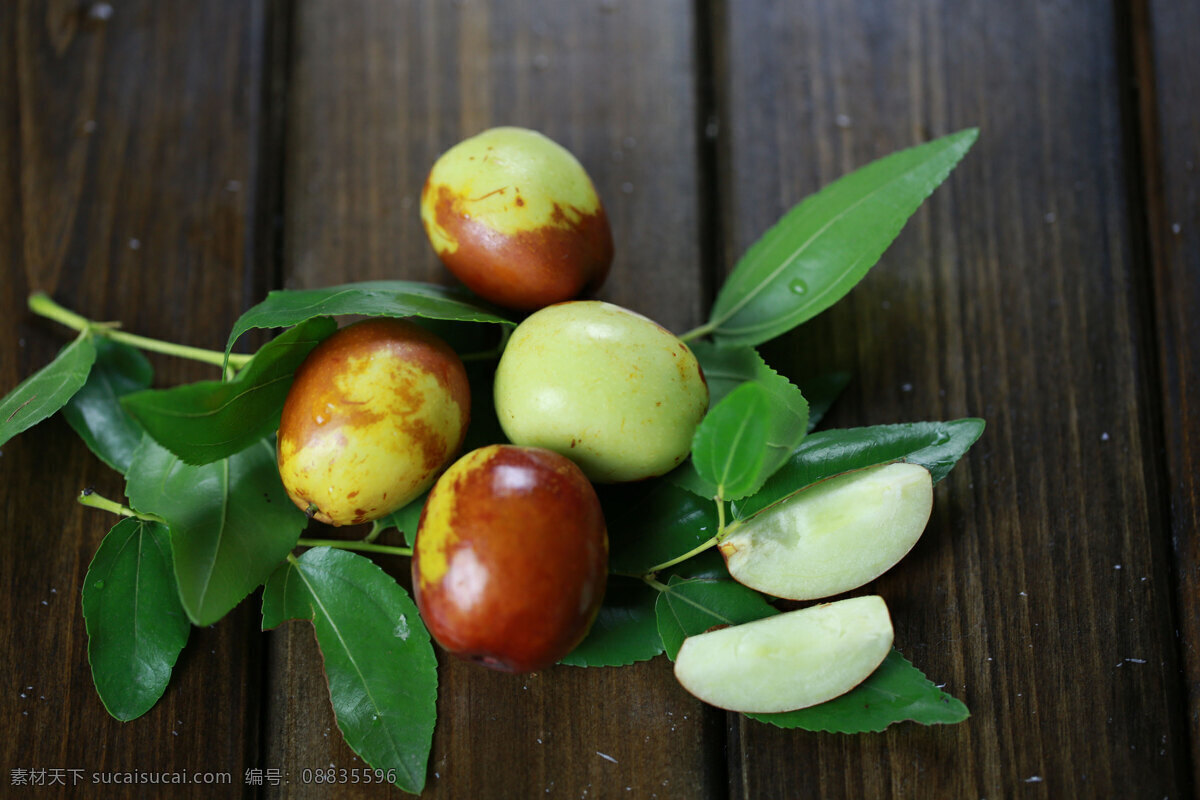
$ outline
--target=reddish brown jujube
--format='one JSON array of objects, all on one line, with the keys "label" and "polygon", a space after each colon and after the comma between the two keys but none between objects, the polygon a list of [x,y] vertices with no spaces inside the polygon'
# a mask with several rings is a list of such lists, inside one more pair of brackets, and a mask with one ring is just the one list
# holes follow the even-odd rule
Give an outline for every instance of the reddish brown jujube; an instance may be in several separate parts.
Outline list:
[{"label": "reddish brown jujube", "polygon": [[470,452],[447,470],[431,491],[421,518],[412,564],[415,599],[430,633],[448,652],[499,670],[521,672],[542,669],[564,658],[585,636],[602,602],[607,577],[607,534],[599,501],[590,483],[573,462],[549,450],[508,445],[493,445]]}]

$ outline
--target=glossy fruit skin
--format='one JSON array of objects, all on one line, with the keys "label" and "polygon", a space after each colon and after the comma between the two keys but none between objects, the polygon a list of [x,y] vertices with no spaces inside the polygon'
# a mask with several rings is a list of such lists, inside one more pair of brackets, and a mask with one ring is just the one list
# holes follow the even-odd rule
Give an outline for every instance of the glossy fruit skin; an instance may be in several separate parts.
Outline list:
[{"label": "glossy fruit skin", "polygon": [[594,187],[582,165],[569,151],[538,132],[516,127],[492,128],[451,148],[436,161],[424,185],[421,198],[421,219],[434,249],[447,268],[477,295],[504,307],[521,310],[533,310],[598,289],[607,276],[613,257],[613,239],[608,219]]},{"label": "glossy fruit skin", "polygon": [[574,463],[548,450],[495,444],[472,451],[453,464],[434,485],[422,514],[412,561],[414,595],[422,617],[435,640],[450,653],[501,671],[524,672],[546,668],[565,657],[586,635],[602,602],[607,576],[607,534],[599,501],[590,483]]},{"label": "glossy fruit skin", "polygon": [[465,369],[457,354],[441,339],[410,321],[384,318],[363,321],[343,328],[316,347],[297,370],[282,413],[277,444],[277,458],[282,481],[292,501],[321,521],[335,526],[365,523],[390,514],[423,493],[460,449],[469,423],[470,395]]},{"label": "glossy fruit skin", "polygon": [[664,474],[682,462],[690,451],[693,435],[708,406],[708,388],[701,369],[690,349],[673,334],[642,315],[601,301],[575,301],[552,306],[532,314],[513,332],[498,367],[493,388],[498,419],[510,441],[521,445],[545,447],[573,459],[594,482],[627,482]]}]

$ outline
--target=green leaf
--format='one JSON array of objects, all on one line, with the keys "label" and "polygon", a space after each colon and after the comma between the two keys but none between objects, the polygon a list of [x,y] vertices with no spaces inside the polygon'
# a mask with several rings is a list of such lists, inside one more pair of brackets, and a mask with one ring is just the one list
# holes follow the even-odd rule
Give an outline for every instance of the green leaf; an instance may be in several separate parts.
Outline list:
[{"label": "green leaf", "polygon": [[945,422],[924,422],[829,430],[811,434],[793,453],[790,459],[754,495],[733,504],[734,517],[745,518],[814,483],[844,472],[893,461],[904,461],[922,465],[929,469],[935,482],[943,479],[984,431],[984,421],[975,417]]},{"label": "green leaf", "polygon": [[669,579],[676,576],[681,580],[700,578],[719,580],[729,580],[730,575],[723,557],[715,545],[678,564],[663,570],[662,575]]},{"label": "green leaf", "polygon": [[760,360],[753,382],[766,390],[770,398],[769,431],[762,474],[746,492],[751,493],[757,490],[762,484],[790,455],[793,450],[803,439],[808,431],[809,411],[808,403],[801,391],[786,378]]},{"label": "green leaf", "polygon": [[85,330],[70,344],[63,348],[51,362],[21,383],[0,401],[0,447],[15,436],[57,412],[84,384],[96,357],[96,350],[90,330]]},{"label": "green leaf", "polygon": [[102,541],[87,572],[82,591],[82,607],[88,638],[88,655],[97,692],[110,715],[126,722],[143,714],[155,704],[167,686],[176,660],[187,641],[191,627],[180,603],[172,569],[167,528],[159,523],[127,518],[117,523]]},{"label": "green leaf", "polygon": [[187,465],[146,435],[127,474],[127,496],[135,509],[159,515],[169,524],[175,572],[183,605],[194,625],[207,625],[216,622],[265,580],[294,547],[308,519],[289,499],[280,481],[272,445],[264,439],[231,457],[201,466]]},{"label": "green leaf", "polygon": [[808,432],[813,431],[849,383],[851,377],[850,373],[839,371],[822,375],[799,382],[802,393],[809,403],[809,409]]},{"label": "green leaf", "polygon": [[[747,381],[757,381],[773,391],[776,401],[792,411],[794,418],[783,417],[793,425],[780,439],[791,439],[793,448],[799,440],[796,435],[812,431],[851,379],[848,372],[835,372],[808,380],[801,391],[767,365],[756,349],[751,346],[722,347],[702,340],[692,343],[692,348],[703,369],[710,392],[710,407],[717,405],[732,391]],[[716,487],[696,472],[694,464],[688,464],[675,472],[674,483],[704,497],[716,496]],[[767,457],[763,472],[768,475],[790,456],[790,448],[779,446]],[[799,423],[806,416],[806,423]]]},{"label": "green leaf", "polygon": [[745,714],[749,718],[781,727],[840,733],[880,732],[895,722],[912,721],[927,725],[958,723],[969,717],[969,711],[962,702],[941,691],[894,648],[876,671],[857,687],[842,696],[818,705],[796,711],[773,714]]},{"label": "green leaf", "polygon": [[421,495],[400,509],[376,521],[375,530],[384,531],[394,528],[402,532],[404,540],[407,546],[411,547],[415,546],[416,534],[423,509],[429,494],[428,490]]},{"label": "green leaf", "polygon": [[[695,350],[710,387],[711,409],[695,433],[692,451],[692,461],[696,475],[687,474],[684,485],[703,496],[721,496],[731,499],[753,493],[789,456],[808,431],[809,405],[798,388],[770,367],[752,347],[720,348],[707,342],[697,342]],[[762,391],[744,388],[749,385],[760,387]]]},{"label": "green leaf", "polygon": [[144,429],[120,406],[119,397],[149,387],[153,377],[153,368],[137,348],[102,337],[95,341],[96,359],[83,386],[70,399],[62,410],[64,417],[93,453],[109,466],[123,474],[127,470],[134,452],[140,444]]},{"label": "green leaf", "polygon": [[596,486],[601,501],[609,537],[609,566],[611,572],[634,576],[643,574],[660,564],[665,563],[689,552],[715,536],[718,526],[716,507],[712,500],[699,497],[664,478],[631,484]]},{"label": "green leaf", "polygon": [[838,180],[798,204],[746,251],[720,290],[706,326],[720,345],[755,345],[779,336],[834,304],[865,276],[926,197],[944,180],[978,137],[978,129],[968,129],[878,160]]},{"label": "green leaf", "polygon": [[698,473],[693,460],[689,458],[680,466],[664,477],[673,484],[709,501],[715,500],[717,493],[716,487]]},{"label": "green leaf", "polygon": [[770,394],[757,382],[745,382],[735,389],[707,413],[694,435],[691,457],[698,475],[712,487],[712,495],[729,500],[746,495],[766,471],[766,455],[770,432],[769,416],[772,412]]},{"label": "green leaf", "polygon": [[[809,406],[805,395],[785,377],[770,367],[753,347],[720,347],[704,341],[694,343],[693,350],[701,364],[710,390],[710,407],[714,407],[743,383],[751,381],[761,384],[772,397],[772,402],[779,408],[781,429],[772,432],[772,446],[782,449],[782,461],[808,430],[809,418]],[[790,445],[783,446],[777,440],[795,439]]]},{"label": "green leaf", "polygon": [[702,633],[716,626],[741,624],[778,613],[761,594],[733,580],[695,579],[686,580],[673,576],[667,585],[660,588],[660,594],[656,603],[656,615],[659,632],[668,657],[674,660],[685,638]]},{"label": "green leaf", "polygon": [[270,576],[263,593],[263,630],[273,628],[288,619],[311,620],[323,658],[335,717],[346,743],[374,769],[395,770],[397,787],[417,795],[423,789],[436,716],[437,673],[436,660],[429,636],[416,607],[402,587],[367,558],[347,551],[316,547],[282,565]]},{"label": "green leaf", "polygon": [[639,579],[614,575],[609,577],[603,604],[586,638],[561,663],[574,666],[620,666],[651,659],[663,652],[663,645],[658,630],[655,614],[656,591]]},{"label": "green leaf", "polygon": [[239,336],[253,328],[289,327],[317,316],[355,315],[404,317],[413,316],[439,320],[493,323],[515,327],[513,322],[486,308],[465,292],[432,284],[408,281],[370,281],[310,290],[279,290],[270,292],[265,300],[247,311],[235,322],[226,347],[227,356]]},{"label": "green leaf", "polygon": [[769,369],[756,349],[750,346],[730,347],[721,347],[703,340],[696,340],[689,345],[702,368],[709,389],[710,407],[714,407],[732,391],[746,381],[754,380],[764,368]]},{"label": "green leaf", "polygon": [[187,464],[200,465],[207,464],[237,453],[276,430],[282,408],[296,370],[313,348],[338,328],[330,317],[316,317],[292,328],[262,347],[232,381],[203,381],[162,390],[138,392],[124,397],[121,403],[156,440]]}]

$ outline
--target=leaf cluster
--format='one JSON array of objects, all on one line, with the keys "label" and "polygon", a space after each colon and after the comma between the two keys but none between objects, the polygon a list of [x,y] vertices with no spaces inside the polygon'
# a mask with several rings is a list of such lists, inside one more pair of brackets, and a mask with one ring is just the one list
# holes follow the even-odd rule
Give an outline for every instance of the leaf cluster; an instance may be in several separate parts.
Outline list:
[{"label": "leaf cluster", "polygon": [[[740,624],[779,612],[772,599],[731,579],[722,561],[711,548],[721,522],[715,504],[686,489],[686,467],[663,479],[635,488],[623,487],[600,494],[610,528],[610,565],[615,574],[592,633],[564,663],[597,667],[648,659],[664,652],[673,660],[685,638],[719,626]],[[822,431],[807,437],[757,493],[731,505],[739,520],[747,520],[793,494],[834,475],[894,461],[905,461],[926,466],[938,478],[944,477],[984,431],[983,420],[969,419]],[[748,714],[750,718],[784,727],[847,733],[879,730],[905,719],[931,725],[961,721],[969,715],[964,704],[939,690],[895,650],[869,679],[846,695],[808,709],[782,714]]]},{"label": "leaf cluster", "polygon": [[[153,369],[141,353],[106,327],[65,311],[46,314],[80,330],[55,359],[0,400],[0,444],[59,411],[99,459],[125,477],[126,505],[104,501],[124,516],[105,536],[89,568],[81,596],[94,683],[104,706],[119,720],[134,719],[160,698],[192,626],[213,624],[261,586],[263,630],[293,619],[311,623],[321,650],[337,722],[348,744],[371,766],[393,771],[400,789],[421,792],[436,714],[436,663],[430,637],[406,591],[367,557],[320,545],[293,555],[308,520],[287,498],[276,469],[273,437],[293,374],[310,351],[335,330],[342,315],[410,317],[432,328],[460,352],[496,356],[515,322],[460,290],[409,281],[374,281],[301,291],[275,291],[236,320],[223,353],[209,360],[224,364],[221,379],[153,390]],[[979,436],[984,423],[972,419],[811,432],[850,377],[831,374],[801,389],[767,365],[755,348],[828,308],[865,276],[911,215],[969,149],[978,132],[968,130],[886,157],[842,178],[792,209],[743,255],[718,295],[707,323],[685,335],[705,370],[712,403],[693,440],[692,458],[669,476],[639,484],[600,488],[610,539],[612,573],[606,598],[589,635],[563,663],[581,666],[618,666],[677,652],[684,639],[717,625],[738,624],[779,612],[768,598],[732,580],[713,548],[728,519],[745,520],[819,480],[853,469],[899,460],[923,464],[940,481]],[[966,707],[941,692],[895,651],[871,678],[844,697],[797,713],[750,716],[781,727],[850,732],[876,730],[906,718],[929,724],[962,720]],[[474,398],[468,448],[504,440],[491,403],[492,362],[467,360]],[[424,497],[375,524],[361,551],[383,531],[396,527],[411,547]],[[285,329],[251,357],[231,355],[241,335],[252,329]],[[41,313],[52,301],[35,295],[30,304]]]},{"label": "leaf cluster", "polygon": [[[274,292],[237,320],[229,344],[254,326],[286,328],[235,369],[226,350],[224,378],[153,390],[153,367],[137,348],[110,337],[108,327],[87,323],[53,361],[1,400],[0,444],[59,410],[97,458],[125,476],[126,506],[84,494],[80,502],[116,510],[124,516],[102,540],[86,576],[82,599],[94,685],[103,705],[117,719],[130,720],[148,711],[163,693],[192,625],[212,625],[262,586],[264,630],[290,619],[310,621],[321,648],[335,716],[347,742],[371,765],[394,775],[400,789],[421,792],[436,714],[436,661],[428,632],[407,592],[368,558],[320,546],[292,556],[309,519],[285,494],[276,463],[274,436],[293,375],[310,351],[339,327],[332,314],[414,316],[460,348],[504,337],[466,329],[515,325],[455,290],[394,280],[300,292]],[[414,503],[378,526],[400,526],[411,540],[421,505]],[[484,412],[473,436],[494,438],[498,424]],[[473,386],[491,386],[487,367],[472,364]],[[50,301],[35,295],[30,304],[44,308]]]}]

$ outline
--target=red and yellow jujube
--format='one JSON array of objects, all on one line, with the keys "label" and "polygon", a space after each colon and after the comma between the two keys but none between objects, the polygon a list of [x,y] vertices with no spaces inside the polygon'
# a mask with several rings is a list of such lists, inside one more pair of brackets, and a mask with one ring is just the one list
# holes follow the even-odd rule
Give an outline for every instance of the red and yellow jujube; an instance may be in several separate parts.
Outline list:
[{"label": "red and yellow jujube", "polygon": [[277,445],[278,464],[283,483],[292,501],[322,522],[334,525],[359,524],[377,519],[398,510],[426,490],[461,447],[469,422],[470,394],[465,370],[459,356],[438,337],[410,321],[388,318],[368,320],[345,327],[316,347],[297,371],[282,413]]},{"label": "red and yellow jujube", "polygon": [[574,462],[547,449],[494,444],[471,452],[459,459],[439,478],[429,496],[420,521],[412,565],[415,598],[428,629],[443,648],[456,655],[504,671],[522,672],[545,668],[566,656],[585,636],[602,602],[607,576],[607,535],[600,504],[592,486]]}]

